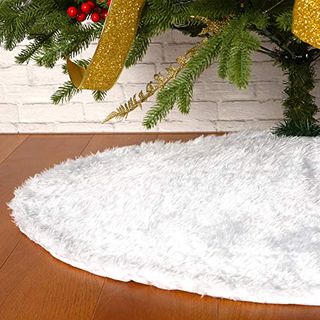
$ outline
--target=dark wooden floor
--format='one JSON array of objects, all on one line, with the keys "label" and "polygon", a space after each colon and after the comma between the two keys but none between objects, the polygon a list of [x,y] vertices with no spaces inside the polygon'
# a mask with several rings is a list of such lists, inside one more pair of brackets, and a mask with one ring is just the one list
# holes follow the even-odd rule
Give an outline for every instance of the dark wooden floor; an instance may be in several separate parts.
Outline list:
[{"label": "dark wooden floor", "polygon": [[156,139],[173,140],[179,139],[186,140],[194,138],[196,134],[117,134],[109,135],[0,135],[0,320],[7,320],[143,320],[147,319],[158,320],[210,320],[320,320],[320,307],[264,305],[210,298],[177,291],[167,291],[134,283],[123,283],[99,277],[71,267],[55,259],[20,233],[10,220],[9,213],[6,204],[12,197],[14,188],[18,186],[28,177],[68,158],[84,155],[111,147],[128,145]]}]

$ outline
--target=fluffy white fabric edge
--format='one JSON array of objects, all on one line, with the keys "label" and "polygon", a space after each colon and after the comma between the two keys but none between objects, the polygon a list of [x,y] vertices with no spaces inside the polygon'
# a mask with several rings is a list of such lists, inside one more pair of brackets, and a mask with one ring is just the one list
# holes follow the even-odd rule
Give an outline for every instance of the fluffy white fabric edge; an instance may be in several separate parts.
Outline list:
[{"label": "fluffy white fabric edge", "polygon": [[[45,170],[31,178],[27,179],[24,184],[15,190],[15,197],[8,205],[12,210],[12,217],[14,222],[25,235],[48,251],[54,257],[68,264],[80,269],[86,270],[96,275],[108,277],[113,279],[127,282],[132,281],[149,285],[153,285],[159,288],[169,290],[181,290],[209,296],[226,298],[234,300],[248,301],[262,303],[291,304],[316,305],[320,305],[320,293],[319,288],[311,289],[307,291],[300,291],[300,294],[291,294],[279,296],[277,291],[270,290],[261,292],[259,291],[252,292],[245,289],[226,289],[222,286],[221,288],[216,287],[212,289],[209,284],[207,288],[200,288],[196,287],[186,279],[183,274],[176,275],[171,279],[169,274],[164,275],[152,270],[143,270],[141,274],[136,273],[132,274],[126,270],[122,270],[117,264],[113,265],[110,263],[104,267],[103,271],[97,269],[95,265],[91,265],[70,259],[67,253],[61,252],[59,242],[52,238],[48,238],[46,233],[42,233],[35,229],[24,220],[28,215],[28,211],[25,206],[24,192],[30,181],[33,181],[43,174],[56,168],[74,161],[69,159],[50,169]],[[303,139],[316,141],[320,142],[317,138],[280,138],[284,139],[300,141]],[[243,132],[235,135],[240,140],[248,134],[252,135],[252,132]],[[138,146],[132,146],[120,148],[124,150],[133,150]],[[265,134],[270,135],[267,133],[258,132],[258,136]],[[224,139],[224,137],[215,137],[212,139]],[[197,141],[207,138],[198,138]],[[85,158],[79,156],[78,160]],[[179,144],[179,142],[171,143],[172,144]],[[153,142],[142,145],[149,145]],[[168,281],[173,284],[168,285]]]}]

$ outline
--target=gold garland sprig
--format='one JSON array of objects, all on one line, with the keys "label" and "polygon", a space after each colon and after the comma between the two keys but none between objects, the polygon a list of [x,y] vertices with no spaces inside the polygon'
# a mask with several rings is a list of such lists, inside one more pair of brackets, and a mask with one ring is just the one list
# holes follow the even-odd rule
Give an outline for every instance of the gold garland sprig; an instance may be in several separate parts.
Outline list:
[{"label": "gold garland sprig", "polygon": [[221,20],[210,20],[209,18],[200,16],[191,16],[191,18],[195,19],[201,22],[206,25],[199,34],[199,36],[203,36],[208,34],[211,36],[213,36],[219,33],[230,21],[233,16],[232,15],[228,15],[230,16],[227,16]]},{"label": "gold garland sprig", "polygon": [[[142,104],[145,102],[156,93],[164,88],[168,83],[177,78],[179,74],[187,65],[190,60],[196,53],[200,47],[208,41],[207,37],[198,44],[187,51],[183,56],[179,56],[176,60],[177,65],[172,65],[166,68],[167,73],[165,77],[160,73],[155,74],[154,77],[155,82],[152,81],[147,84],[145,92],[141,91],[137,94],[130,98],[128,102],[119,106],[116,110],[109,114],[106,118],[102,123],[106,123],[113,119],[120,119],[118,120],[126,119],[130,113],[140,107],[142,110]],[[213,21],[205,17],[195,16],[191,16],[191,18],[196,19],[202,22],[206,25],[200,33],[199,36],[210,34],[211,37],[219,33],[230,21],[231,17],[227,17],[222,20]]]},{"label": "gold garland sprig", "polygon": [[181,71],[185,68],[187,64],[197,51],[201,44],[197,44],[196,46],[188,50],[186,54],[182,56],[180,56],[176,59],[177,65],[172,65],[166,68],[167,74],[165,76],[160,73],[155,74],[154,77],[155,82],[152,81],[147,84],[145,92],[141,91],[133,96],[128,102],[124,104],[119,106],[116,110],[109,114],[103,122],[103,124],[115,118],[118,119],[126,119],[130,113],[139,107],[142,109],[142,104],[145,102],[157,92],[161,90],[170,82],[175,79]]}]

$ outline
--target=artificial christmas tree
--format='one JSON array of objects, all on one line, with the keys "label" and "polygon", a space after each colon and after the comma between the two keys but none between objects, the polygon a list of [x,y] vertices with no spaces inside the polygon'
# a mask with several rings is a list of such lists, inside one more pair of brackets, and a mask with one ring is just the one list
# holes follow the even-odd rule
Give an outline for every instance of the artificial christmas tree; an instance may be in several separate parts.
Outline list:
[{"label": "artificial christmas tree", "polygon": [[[33,59],[40,66],[53,67],[60,58],[66,59],[68,63],[63,72],[69,72],[72,80],[63,85],[52,97],[55,103],[67,101],[75,94],[83,89],[94,89],[93,94],[96,100],[102,100],[106,94],[106,90],[114,84],[124,64],[128,67],[138,62],[144,55],[152,38],[173,27],[191,36],[200,36],[204,38],[183,57],[178,59],[178,66],[169,67],[168,76],[156,75],[156,83],[148,85],[147,92],[134,97],[125,105],[118,108],[107,120],[115,117],[122,118],[142,104],[151,95],[157,93],[156,105],[147,112],[144,124],[147,128],[151,128],[166,117],[175,105],[183,113],[189,113],[192,97],[193,85],[203,71],[217,61],[219,76],[228,80],[239,88],[245,88],[250,78],[251,53],[258,51],[271,57],[283,70],[287,78],[285,91],[287,98],[283,101],[285,120],[275,130],[277,134],[315,136],[320,134],[320,127],[315,117],[318,109],[311,92],[315,84],[314,63],[320,56],[320,50],[307,43],[320,46],[319,33],[319,1],[296,1],[295,12],[296,24],[294,28],[296,36],[292,33],[292,13],[295,1],[284,0],[252,1],[225,0],[145,0],[133,1],[115,0],[111,2],[99,1],[93,4],[97,10],[89,2],[70,0],[49,0],[45,2],[41,0],[3,0],[0,4],[0,43],[10,50],[27,37],[31,42],[17,57],[17,63],[23,63]],[[69,59],[86,49],[91,42],[100,39],[96,53],[91,62],[87,60],[73,61]],[[261,41],[264,37],[274,45],[272,49],[264,47]],[[103,19],[107,13],[106,9],[110,11],[104,28]],[[103,17],[100,10],[104,10]]]}]

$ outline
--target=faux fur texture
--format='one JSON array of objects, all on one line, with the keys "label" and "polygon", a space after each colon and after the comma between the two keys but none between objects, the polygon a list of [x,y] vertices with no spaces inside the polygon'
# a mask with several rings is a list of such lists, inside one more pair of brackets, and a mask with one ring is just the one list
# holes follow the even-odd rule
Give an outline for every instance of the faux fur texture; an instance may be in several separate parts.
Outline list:
[{"label": "faux fur texture", "polygon": [[69,160],[30,179],[15,192],[15,197],[10,204],[14,220],[24,234],[64,262],[99,275],[123,281],[133,280],[140,283],[151,284],[164,289],[178,289],[205,295],[257,302],[288,304],[320,305],[320,138],[279,138],[264,132],[245,132],[221,137],[202,137],[187,143],[169,143],[158,142],[111,150],[75,160]]}]

